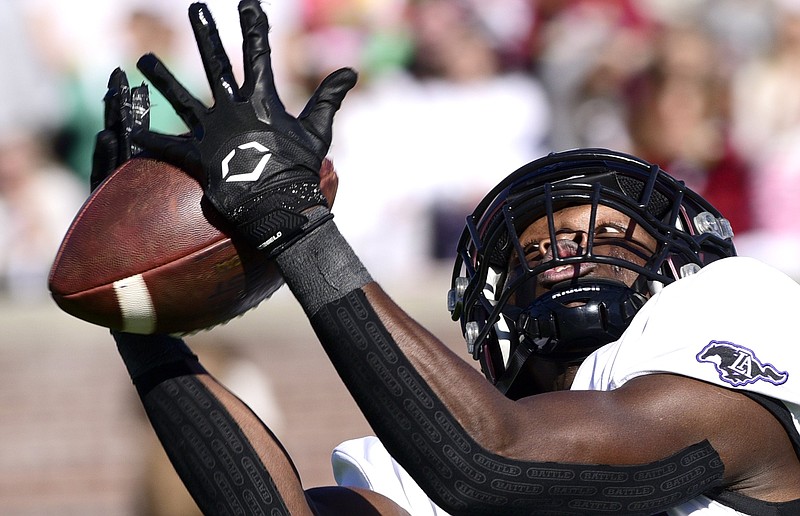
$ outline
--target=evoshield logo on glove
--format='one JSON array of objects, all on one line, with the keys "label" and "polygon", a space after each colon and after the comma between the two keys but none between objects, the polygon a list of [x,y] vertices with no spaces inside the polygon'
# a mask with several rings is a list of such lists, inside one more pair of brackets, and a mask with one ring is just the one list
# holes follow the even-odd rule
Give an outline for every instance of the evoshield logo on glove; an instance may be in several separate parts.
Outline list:
[{"label": "evoshield logo on glove", "polygon": [[[234,182],[257,181],[265,169],[267,163],[272,155],[268,148],[255,141],[250,142],[240,145],[228,153],[221,163],[222,174],[222,178],[229,182]],[[252,170],[252,171],[244,173],[236,173],[230,176],[230,163],[237,153],[237,150],[246,151],[253,148],[257,153],[262,154],[261,158]]]}]

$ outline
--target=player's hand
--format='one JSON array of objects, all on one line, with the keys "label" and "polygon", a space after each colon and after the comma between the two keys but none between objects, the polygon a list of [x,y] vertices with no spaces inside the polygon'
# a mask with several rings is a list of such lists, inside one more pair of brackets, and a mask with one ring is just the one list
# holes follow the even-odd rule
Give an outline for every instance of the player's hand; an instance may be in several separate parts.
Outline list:
[{"label": "player's hand", "polygon": [[326,200],[320,189],[320,168],[331,144],[333,117],[347,92],[356,84],[356,72],[347,68],[337,70],[324,79],[299,116],[295,118],[287,113],[276,91],[271,64],[267,17],[256,0],[243,0],[239,5],[240,22],[244,41],[244,83],[238,87],[211,14],[205,4],[195,3],[189,7],[189,16],[215,103],[210,109],[189,93],[154,55],[148,53],[139,60],[138,67],[171,104],[190,129],[189,135],[171,136],[142,131],[135,135],[135,141],[158,157],[194,174],[200,180],[207,198],[223,216],[231,222],[238,233],[258,248],[276,254],[329,217],[318,218],[311,224],[303,211],[315,206],[327,206]]},{"label": "player's hand", "polygon": [[141,151],[132,143],[131,134],[135,127],[147,129],[149,125],[149,93],[146,85],[130,88],[125,72],[118,68],[111,73],[104,99],[104,129],[97,133],[90,179],[90,188],[92,192],[113,171]]}]

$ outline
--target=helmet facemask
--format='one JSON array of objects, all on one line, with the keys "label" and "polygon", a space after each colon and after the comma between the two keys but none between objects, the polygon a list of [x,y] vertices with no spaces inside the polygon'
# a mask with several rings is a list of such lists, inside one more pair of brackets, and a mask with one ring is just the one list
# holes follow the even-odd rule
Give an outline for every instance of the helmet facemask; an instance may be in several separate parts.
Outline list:
[{"label": "helmet facemask", "polygon": [[[710,261],[735,254],[728,225],[709,204],[659,169],[632,157],[601,150],[585,150],[551,155],[519,169],[493,190],[468,219],[459,247],[449,305],[454,319],[460,318],[469,349],[489,380],[510,397],[526,396],[525,384],[531,384],[527,366],[532,356],[565,364],[578,363],[597,348],[618,339],[647,298],[664,285],[694,272]],[[565,213],[581,213],[581,227],[564,227],[557,222]],[[543,242],[530,241],[529,233],[536,233]],[[610,213],[617,227],[605,226]],[[549,249],[537,248],[547,241]]]}]

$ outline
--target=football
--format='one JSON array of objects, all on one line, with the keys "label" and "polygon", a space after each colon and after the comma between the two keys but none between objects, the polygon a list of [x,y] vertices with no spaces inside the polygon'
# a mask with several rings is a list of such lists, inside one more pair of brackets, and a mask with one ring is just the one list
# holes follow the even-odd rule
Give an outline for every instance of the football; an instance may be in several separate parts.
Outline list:
[{"label": "football", "polygon": [[[134,158],[118,168],[92,192],[73,220],[57,252],[48,280],[51,295],[60,308],[73,316],[110,329],[143,334],[158,333],[189,334],[223,323],[255,307],[282,286],[283,281],[273,260],[226,234],[222,220],[204,200],[201,185],[184,171],[163,162],[146,158]],[[321,185],[329,203],[333,201],[338,181],[331,162],[326,159],[321,170]]]}]

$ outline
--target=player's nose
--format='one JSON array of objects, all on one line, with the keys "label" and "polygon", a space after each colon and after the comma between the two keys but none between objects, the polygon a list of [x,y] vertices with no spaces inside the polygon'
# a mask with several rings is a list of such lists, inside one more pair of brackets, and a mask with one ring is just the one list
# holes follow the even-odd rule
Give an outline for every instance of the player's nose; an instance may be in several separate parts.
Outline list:
[{"label": "player's nose", "polygon": [[587,240],[587,236],[585,232],[580,231],[567,234],[560,234],[556,237],[555,246],[550,238],[543,240],[539,243],[539,250],[543,257],[543,261],[548,261],[554,258],[564,258],[581,255],[585,252]]}]

